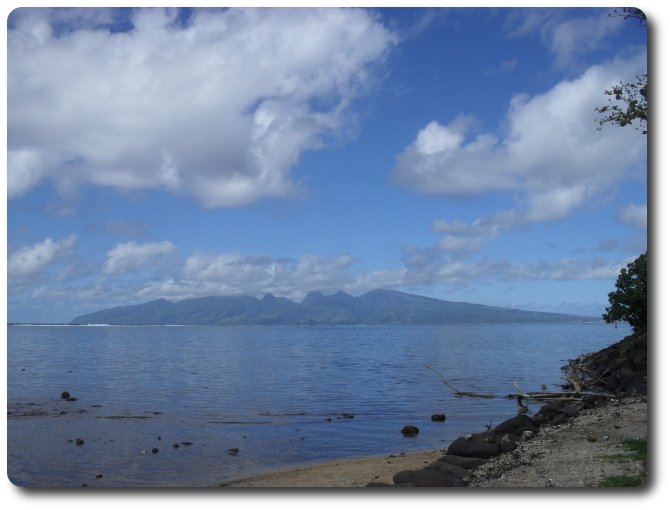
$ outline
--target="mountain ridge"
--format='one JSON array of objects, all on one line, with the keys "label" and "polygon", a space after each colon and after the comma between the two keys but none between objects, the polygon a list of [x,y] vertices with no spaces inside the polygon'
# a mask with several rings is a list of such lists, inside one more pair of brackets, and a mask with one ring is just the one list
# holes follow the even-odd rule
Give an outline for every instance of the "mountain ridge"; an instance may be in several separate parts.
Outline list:
[{"label": "mountain ridge", "polygon": [[300,303],[268,293],[261,299],[251,296],[215,296],[191,298],[173,302],[163,298],[139,304],[120,306],[77,316],[71,321],[71,325],[98,324],[125,325],[318,325],[406,325],[476,323],[535,322],[583,322],[595,320],[599,318],[578,315],[538,312],[470,303],[449,301],[391,290],[376,289],[357,297],[352,296],[341,290],[333,294],[326,295],[319,291],[309,292]]}]

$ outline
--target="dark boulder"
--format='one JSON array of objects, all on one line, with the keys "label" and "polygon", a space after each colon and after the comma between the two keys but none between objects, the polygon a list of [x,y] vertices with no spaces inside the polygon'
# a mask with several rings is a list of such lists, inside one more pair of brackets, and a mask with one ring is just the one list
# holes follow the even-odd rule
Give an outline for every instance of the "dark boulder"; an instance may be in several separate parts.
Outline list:
[{"label": "dark boulder", "polygon": [[460,467],[468,470],[473,469],[487,462],[487,459],[484,459],[472,457],[464,457],[456,455],[452,455],[448,454],[438,459],[438,461]]},{"label": "dark boulder", "polygon": [[500,445],[501,453],[507,453],[512,451],[517,448],[518,445],[521,440],[520,436],[513,435],[507,434],[503,434],[498,440],[498,444]]},{"label": "dark boulder", "polygon": [[453,486],[465,486],[466,482],[470,475],[470,471],[467,469],[447,463],[442,462],[438,460],[428,465],[426,469],[432,470],[451,479],[450,482]]},{"label": "dark boulder", "polygon": [[425,468],[418,470],[410,470],[402,471],[393,476],[393,480],[396,485],[416,487],[453,487],[454,480],[451,477],[443,475],[430,469]]},{"label": "dark boulder", "polygon": [[501,423],[491,431],[494,434],[510,434],[519,435],[526,430],[532,430],[535,434],[538,430],[535,423],[531,418],[524,414],[519,414]]},{"label": "dark boulder", "polygon": [[582,402],[587,406],[591,406],[595,407],[603,405],[607,402],[607,397],[599,395],[582,395]]},{"label": "dark boulder", "polygon": [[460,437],[450,444],[447,450],[447,455],[455,455],[465,457],[470,457],[486,459],[496,456],[500,453],[500,447],[495,441],[495,436],[484,434],[471,435],[470,440],[465,437]]},{"label": "dark boulder", "polygon": [[615,371],[620,370],[625,367],[629,367],[630,368],[632,364],[631,363],[627,357],[620,357],[611,361],[609,365],[610,370]]},{"label": "dark boulder", "polygon": [[571,403],[567,405],[563,408],[563,412],[566,416],[570,417],[574,417],[578,415],[580,411],[584,408],[583,402],[579,401],[577,402]]},{"label": "dark boulder", "polygon": [[564,404],[562,400],[557,400],[552,402],[541,407],[538,413],[540,413],[546,417],[551,419],[558,414],[562,413]]},{"label": "dark boulder", "polygon": [[431,421],[436,422],[445,422],[446,420],[446,415],[444,414],[433,414],[431,417]]},{"label": "dark boulder", "polygon": [[408,426],[404,426],[401,430],[402,435],[406,437],[413,437],[419,434],[419,430],[418,427],[411,425],[406,425]]},{"label": "dark boulder", "polygon": [[568,416],[563,413],[559,413],[553,417],[550,423],[553,426],[555,426],[563,424],[567,422],[568,420]]},{"label": "dark boulder", "polygon": [[643,368],[646,374],[647,362],[647,352],[646,348],[643,350],[639,350],[629,355],[629,358],[634,366],[637,368]]}]

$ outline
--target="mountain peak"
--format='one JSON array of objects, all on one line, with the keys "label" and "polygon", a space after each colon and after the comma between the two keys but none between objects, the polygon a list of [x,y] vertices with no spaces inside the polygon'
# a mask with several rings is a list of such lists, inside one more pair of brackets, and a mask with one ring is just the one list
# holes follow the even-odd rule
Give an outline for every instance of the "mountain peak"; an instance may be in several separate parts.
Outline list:
[{"label": "mountain peak", "polygon": [[313,304],[317,303],[322,302],[325,297],[325,295],[320,291],[311,291],[306,294],[302,301],[303,304]]}]

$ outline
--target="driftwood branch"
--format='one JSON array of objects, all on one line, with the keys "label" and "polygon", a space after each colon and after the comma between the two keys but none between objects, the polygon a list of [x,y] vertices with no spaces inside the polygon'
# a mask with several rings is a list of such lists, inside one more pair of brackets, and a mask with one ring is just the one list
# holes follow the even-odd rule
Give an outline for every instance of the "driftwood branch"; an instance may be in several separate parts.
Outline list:
[{"label": "driftwood branch", "polygon": [[458,390],[453,386],[443,377],[441,373],[432,367],[428,365],[424,366],[437,374],[440,378],[442,382],[446,385],[453,391],[456,396],[461,397],[465,396],[479,398],[497,398],[492,394],[485,394],[473,392],[466,392]]},{"label": "driftwood branch", "polygon": [[575,382],[571,381],[574,391],[552,392],[527,392],[522,389],[516,381],[511,381],[518,392],[514,394],[499,395],[479,393],[475,392],[461,391],[456,388],[437,370],[429,365],[425,365],[425,367],[436,373],[442,382],[452,390],[457,397],[492,398],[506,398],[511,399],[516,398],[522,407],[522,400],[532,400],[537,402],[559,400],[570,400],[579,401],[583,395],[596,396],[613,397],[613,394],[584,391],[581,383],[578,378],[577,371],[571,375]]}]

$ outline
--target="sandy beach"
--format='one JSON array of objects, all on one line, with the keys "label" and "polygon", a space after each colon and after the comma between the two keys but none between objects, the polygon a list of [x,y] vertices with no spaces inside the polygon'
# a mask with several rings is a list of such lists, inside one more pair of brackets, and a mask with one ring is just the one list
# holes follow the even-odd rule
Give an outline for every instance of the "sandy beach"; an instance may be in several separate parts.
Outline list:
[{"label": "sandy beach", "polygon": [[313,464],[256,475],[223,483],[222,487],[364,487],[371,482],[392,484],[394,475],[400,471],[408,469],[419,469],[432,462],[444,454],[444,450],[431,450],[417,453],[403,453],[380,456],[341,460],[323,463]]}]

